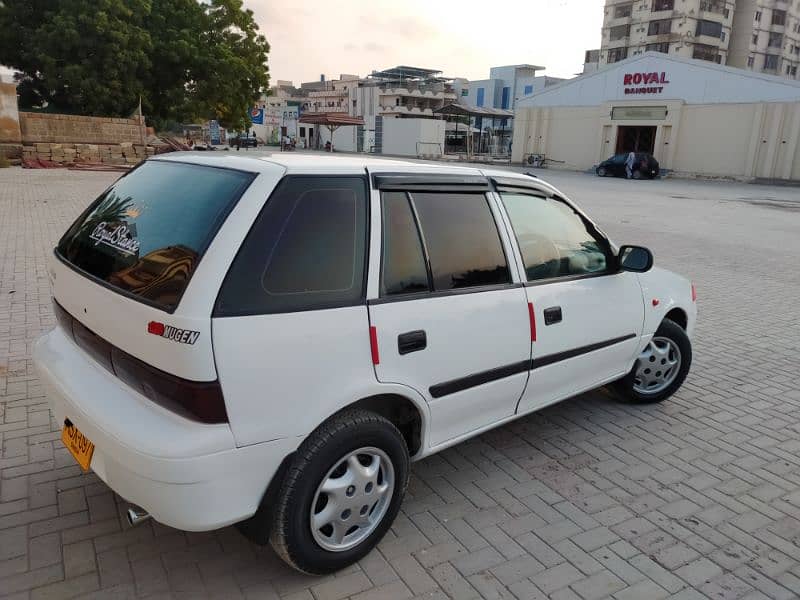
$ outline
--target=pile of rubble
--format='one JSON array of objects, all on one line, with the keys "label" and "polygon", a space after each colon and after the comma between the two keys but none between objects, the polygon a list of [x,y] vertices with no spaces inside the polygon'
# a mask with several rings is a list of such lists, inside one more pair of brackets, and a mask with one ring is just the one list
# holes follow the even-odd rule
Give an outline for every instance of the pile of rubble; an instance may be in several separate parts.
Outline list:
[{"label": "pile of rubble", "polygon": [[23,165],[31,166],[35,164],[56,166],[78,164],[134,165],[157,152],[153,146],[129,143],[113,144],[84,144],[36,143],[32,145],[23,145],[22,150]]}]

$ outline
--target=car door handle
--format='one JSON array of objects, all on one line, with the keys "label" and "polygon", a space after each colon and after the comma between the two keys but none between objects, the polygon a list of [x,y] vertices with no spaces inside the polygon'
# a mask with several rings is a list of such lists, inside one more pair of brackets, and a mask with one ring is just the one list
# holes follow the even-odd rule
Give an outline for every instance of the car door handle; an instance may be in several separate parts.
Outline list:
[{"label": "car door handle", "polygon": [[398,335],[398,348],[399,354],[403,355],[409,353],[422,350],[426,348],[427,344],[426,332],[423,330],[415,330]]},{"label": "car door handle", "polygon": [[549,325],[563,321],[562,320],[562,310],[560,306],[546,308],[543,312],[545,325]]}]

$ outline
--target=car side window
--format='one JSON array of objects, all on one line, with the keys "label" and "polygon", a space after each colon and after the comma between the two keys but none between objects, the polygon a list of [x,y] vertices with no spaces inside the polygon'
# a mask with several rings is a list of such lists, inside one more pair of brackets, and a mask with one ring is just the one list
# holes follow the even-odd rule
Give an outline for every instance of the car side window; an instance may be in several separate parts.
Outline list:
[{"label": "car side window", "polygon": [[363,302],[365,285],[367,203],[366,180],[362,177],[336,177],[288,176],[280,182],[253,225],[228,272],[218,297],[215,316],[228,316],[290,312],[355,305]]},{"label": "car side window", "polygon": [[606,272],[608,268],[609,258],[606,244],[588,230],[585,222],[569,205],[557,198],[515,193],[500,193],[519,245],[528,281]]},{"label": "car side window", "polygon": [[486,195],[481,193],[443,193],[413,192],[410,197],[419,219],[422,235],[429,258],[434,292],[463,288],[504,284],[512,281],[495,220],[488,203]]},{"label": "car side window", "polygon": [[383,243],[381,273],[381,293],[384,296],[429,291],[428,275],[420,237],[407,194],[403,192],[386,192],[382,197]]}]

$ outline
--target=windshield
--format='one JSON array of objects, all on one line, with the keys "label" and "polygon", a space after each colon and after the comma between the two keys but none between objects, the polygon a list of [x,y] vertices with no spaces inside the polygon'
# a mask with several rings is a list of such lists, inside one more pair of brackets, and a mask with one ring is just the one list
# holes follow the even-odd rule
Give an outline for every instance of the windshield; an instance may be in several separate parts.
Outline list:
[{"label": "windshield", "polygon": [[233,170],[163,161],[148,161],[112,185],[71,227],[58,244],[57,254],[71,265],[117,290],[169,311],[175,309],[198,263],[220,226],[255,175]]}]

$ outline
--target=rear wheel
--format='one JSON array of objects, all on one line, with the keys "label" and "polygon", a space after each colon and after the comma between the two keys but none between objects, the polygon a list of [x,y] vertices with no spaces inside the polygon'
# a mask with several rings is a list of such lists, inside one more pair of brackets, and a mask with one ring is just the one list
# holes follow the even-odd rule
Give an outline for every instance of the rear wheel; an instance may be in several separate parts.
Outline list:
[{"label": "rear wheel", "polygon": [[622,379],[614,383],[615,391],[624,398],[639,403],[649,403],[660,402],[671,396],[682,384],[690,369],[692,358],[691,343],[685,331],[676,323],[668,319],[664,319],[652,339],[640,354],[630,373]]},{"label": "rear wheel", "polygon": [[353,564],[369,552],[388,530],[398,511],[407,485],[409,469],[409,456],[404,438],[394,425],[382,416],[367,411],[355,410],[338,415],[319,427],[299,448],[283,482],[272,524],[270,542],[281,558],[294,568],[309,574],[326,574]]},{"label": "rear wheel", "polygon": [[606,177],[608,174],[606,167],[601,166],[597,168],[596,172],[598,176],[602,177]]}]

